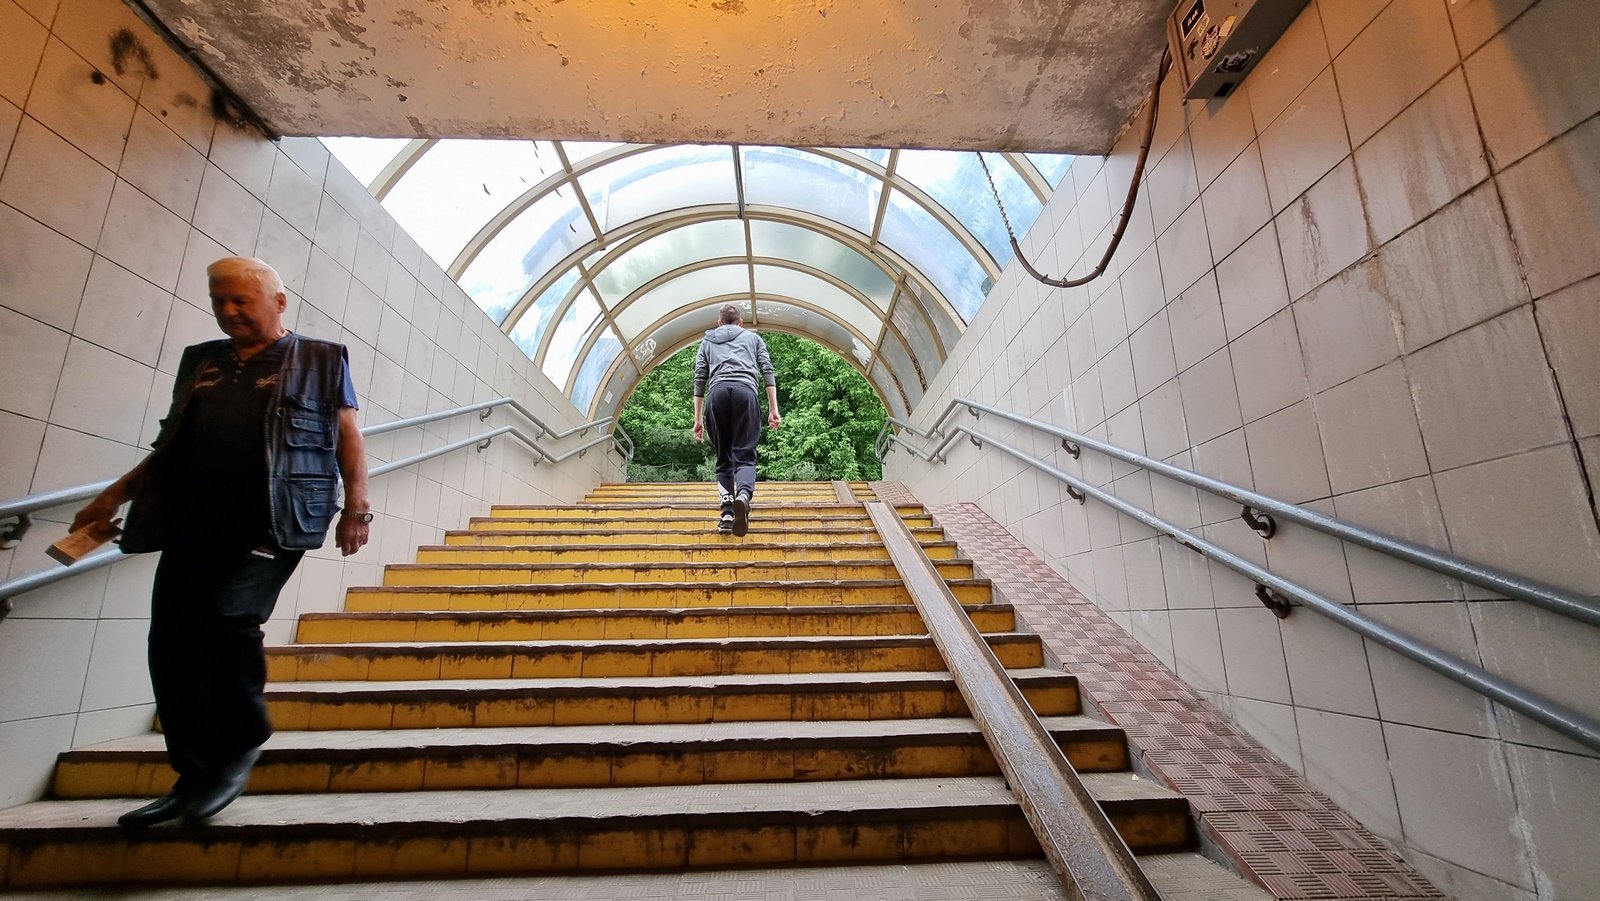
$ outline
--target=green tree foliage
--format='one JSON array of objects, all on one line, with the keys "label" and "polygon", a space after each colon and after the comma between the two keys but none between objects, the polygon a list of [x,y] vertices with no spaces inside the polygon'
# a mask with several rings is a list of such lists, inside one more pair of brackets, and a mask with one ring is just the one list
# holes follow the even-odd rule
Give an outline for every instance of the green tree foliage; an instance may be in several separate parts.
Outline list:
[{"label": "green tree foliage", "polygon": [[[873,453],[873,442],[887,415],[882,403],[866,379],[837,354],[811,341],[782,333],[764,333],[777,375],[782,427],[775,432],[765,428],[758,449],[758,475],[762,480],[856,480],[881,478],[881,465]],[[619,415],[622,426],[634,439],[636,450],[629,478],[636,481],[711,480],[715,458],[709,442],[697,443],[693,440],[692,379],[698,343],[681,350],[646,374]],[[766,404],[762,393],[763,419]]]}]

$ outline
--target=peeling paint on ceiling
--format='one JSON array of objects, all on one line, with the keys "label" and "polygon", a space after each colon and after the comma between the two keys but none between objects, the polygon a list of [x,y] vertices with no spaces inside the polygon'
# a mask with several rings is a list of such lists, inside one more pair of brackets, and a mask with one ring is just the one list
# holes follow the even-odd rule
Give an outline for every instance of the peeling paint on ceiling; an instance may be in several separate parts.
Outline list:
[{"label": "peeling paint on ceiling", "polygon": [[145,0],[145,4],[276,130],[289,135],[530,138],[643,142],[732,142],[788,145],[922,147],[1104,154],[1138,108],[1155,72],[1169,0],[474,0]]}]

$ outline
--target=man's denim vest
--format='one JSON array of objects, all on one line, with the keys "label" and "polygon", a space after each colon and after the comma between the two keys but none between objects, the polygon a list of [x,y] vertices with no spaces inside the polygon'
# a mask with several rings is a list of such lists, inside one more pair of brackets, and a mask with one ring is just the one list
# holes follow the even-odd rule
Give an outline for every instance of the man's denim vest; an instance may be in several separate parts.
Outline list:
[{"label": "man's denim vest", "polygon": [[[268,484],[261,487],[269,493],[272,538],[285,550],[308,550],[321,547],[337,510],[338,475],[336,453],[339,434],[338,413],[343,400],[342,377],[348,362],[344,345],[290,334],[275,390],[267,408],[264,452],[267,460]],[[165,453],[181,429],[197,374],[228,345],[227,339],[193,345],[185,349],[176,377],[172,405],[161,426],[145,477],[135,494],[121,542],[122,550],[129,553],[156,551],[166,545],[165,524],[161,509],[164,486],[184,475],[164,471]]]}]

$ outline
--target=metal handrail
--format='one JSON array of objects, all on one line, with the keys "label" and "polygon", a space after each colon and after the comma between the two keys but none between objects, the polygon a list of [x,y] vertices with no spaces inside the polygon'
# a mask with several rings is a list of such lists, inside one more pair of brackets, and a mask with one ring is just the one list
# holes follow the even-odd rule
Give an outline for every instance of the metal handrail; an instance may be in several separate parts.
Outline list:
[{"label": "metal handrail", "polygon": [[[503,426],[408,457],[369,468],[368,477],[375,477],[476,445],[481,453],[497,437],[509,435],[524,444],[542,460],[556,465],[575,456],[581,457],[596,446],[608,442],[629,462],[634,454],[632,440],[612,418],[593,421],[556,433],[513,398],[499,398],[492,400],[366,427],[360,430],[364,438],[473,413],[479,413],[482,420],[496,407],[509,406],[539,427],[540,434],[556,439],[612,425],[612,431],[555,456],[516,426]],[[0,619],[11,611],[13,597],[130,558],[116,547],[95,552],[66,567],[38,571],[0,583]],[[22,497],[0,504],[0,517],[25,515],[35,511],[93,497],[113,482],[106,481]],[[616,440],[619,436],[626,444],[625,448]]]},{"label": "metal handrail", "polygon": [[1512,709],[1592,749],[1600,750],[1600,722],[1553,700],[1530,691],[1473,664],[1458,659],[1349,607],[1278,575],[1021,450],[960,423],[951,428],[941,445],[930,453],[921,451],[897,435],[890,434],[886,443],[903,445],[921,460],[943,463],[945,450],[958,438],[965,437],[981,448],[986,444],[1067,484],[1070,495],[1081,502],[1092,497],[1152,529],[1256,582],[1258,597],[1280,616],[1288,615],[1289,599],[1442,675]]},{"label": "metal handrail", "polygon": [[[965,398],[953,399],[928,433],[921,433],[892,418],[893,423],[923,437],[929,434],[942,437],[948,420],[955,411],[965,407],[975,418],[982,412],[1052,435],[1064,441],[1063,448],[1076,458],[1084,447],[1240,504],[1252,526],[1270,537],[1272,522],[1261,523],[1256,517],[1261,514],[1296,523],[1383,554],[1483,588],[1501,596],[1525,602],[1590,625],[1600,626],[1600,605],[1594,597],[1355,524],[1138,454],[1066,429]],[[948,437],[927,458],[940,457],[951,442]]]}]

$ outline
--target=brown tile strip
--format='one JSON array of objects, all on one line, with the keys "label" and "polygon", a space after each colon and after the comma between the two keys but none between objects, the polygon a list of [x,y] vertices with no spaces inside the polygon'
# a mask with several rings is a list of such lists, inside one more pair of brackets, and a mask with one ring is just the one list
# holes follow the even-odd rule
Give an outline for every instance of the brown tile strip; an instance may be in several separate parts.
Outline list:
[{"label": "brown tile strip", "polygon": [[[1079,679],[1084,701],[1128,733],[1131,744],[1151,771],[1188,797],[1202,829],[1241,871],[1280,899],[1441,899],[1445,897],[1381,841],[1205,701],[1080,592],[974,504],[930,505],[935,520],[1015,607],[1021,623],[1040,634],[1049,653]],[[896,502],[917,503],[899,482],[873,482],[878,497],[896,496]]]},{"label": "brown tile strip", "polygon": [[892,506],[909,505],[915,505],[921,503],[903,484],[897,481],[870,481],[869,486],[877,498]]}]

